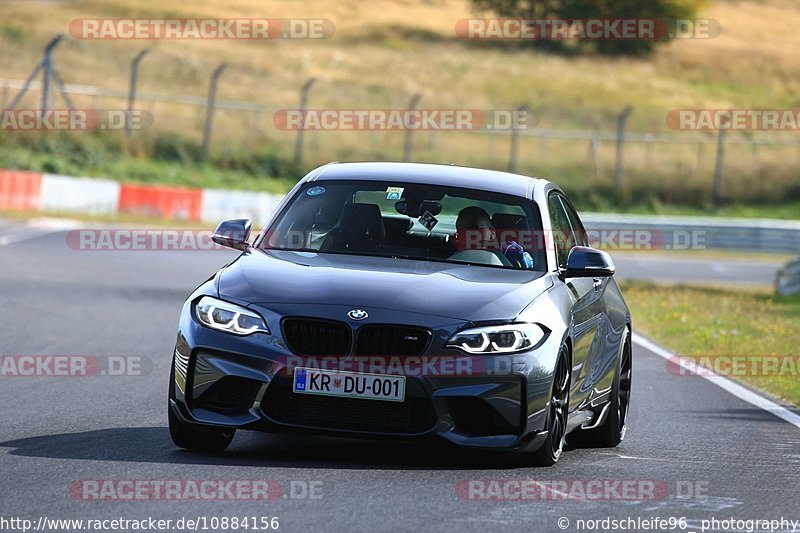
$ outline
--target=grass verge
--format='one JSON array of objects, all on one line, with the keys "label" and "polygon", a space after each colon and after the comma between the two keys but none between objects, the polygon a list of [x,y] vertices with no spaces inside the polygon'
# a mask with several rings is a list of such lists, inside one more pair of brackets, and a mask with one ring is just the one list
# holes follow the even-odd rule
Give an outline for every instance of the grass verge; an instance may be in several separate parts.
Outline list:
[{"label": "grass verge", "polygon": [[765,375],[747,375],[758,373],[747,370],[733,370],[728,375],[779,399],[800,406],[800,381],[796,364],[800,339],[800,296],[781,297],[770,294],[766,291],[750,290],[730,287],[668,286],[638,282],[627,282],[622,285],[625,298],[630,308],[636,330],[677,353],[683,356],[718,356],[717,363],[728,362],[727,356],[748,356],[746,367],[760,356],[793,356],[794,364],[785,364],[790,359],[783,359],[778,372],[758,372]]},{"label": "grass verge", "polygon": [[60,132],[54,135],[21,135],[0,137],[0,168],[27,170],[57,174],[103,178],[119,181],[207,188],[250,190],[281,194],[289,190],[303,174],[285,157],[268,146],[262,151],[245,155],[234,153],[221,154],[203,162],[198,144],[176,135],[158,135],[147,146],[137,143],[127,145],[118,137],[95,134],[67,134]]},{"label": "grass verge", "polygon": [[[233,151],[215,155],[204,162],[198,144],[180,135],[160,134],[145,143],[135,141],[127,145],[121,137],[89,133],[71,135],[62,132],[52,135],[20,135],[0,136],[0,168],[26,170],[57,174],[103,178],[126,182],[160,184],[204,188],[247,190],[285,194],[313,165],[295,165],[289,155],[277,147],[267,145],[252,153]],[[527,174],[550,178],[564,188],[578,209],[585,211],[688,216],[800,219],[800,200],[787,198],[782,202],[751,201],[748,205],[730,201],[717,207],[698,199],[680,195],[671,199],[672,203],[661,201],[655,192],[640,188],[636,194],[619,195],[613,188],[545,172],[531,172]],[[482,166],[476,162],[472,166]]]}]

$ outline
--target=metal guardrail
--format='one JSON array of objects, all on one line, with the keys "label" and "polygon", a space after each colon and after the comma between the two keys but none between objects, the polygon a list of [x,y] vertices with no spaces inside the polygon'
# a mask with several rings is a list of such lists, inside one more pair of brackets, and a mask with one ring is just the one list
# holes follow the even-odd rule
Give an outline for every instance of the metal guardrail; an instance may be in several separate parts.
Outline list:
[{"label": "metal guardrail", "polygon": [[[746,252],[784,253],[793,253],[800,254],[800,221],[788,220],[730,218],[661,216],[653,215],[627,215],[592,213],[584,213],[581,217],[588,231],[630,230],[639,231],[645,230],[659,233],[659,242],[666,243],[667,247],[672,243],[677,243],[679,247],[687,243],[710,249],[728,249]],[[694,247],[688,244],[687,248]]]}]

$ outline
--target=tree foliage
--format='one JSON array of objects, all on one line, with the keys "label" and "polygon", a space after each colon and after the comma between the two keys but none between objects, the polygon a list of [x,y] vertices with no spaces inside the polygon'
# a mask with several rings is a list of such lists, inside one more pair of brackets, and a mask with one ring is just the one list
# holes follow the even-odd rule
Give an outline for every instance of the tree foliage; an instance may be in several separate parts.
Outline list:
[{"label": "tree foliage", "polygon": [[[707,4],[707,0],[471,0],[477,9],[494,11],[499,17],[522,19],[656,19],[665,22],[669,28],[677,20],[692,20],[703,6]],[[570,48],[586,51],[594,50],[600,53],[612,55],[640,55],[649,53],[660,43],[670,40],[668,34],[659,39],[629,40],[616,40],[612,39],[576,41],[531,41],[537,46],[553,48]]]}]

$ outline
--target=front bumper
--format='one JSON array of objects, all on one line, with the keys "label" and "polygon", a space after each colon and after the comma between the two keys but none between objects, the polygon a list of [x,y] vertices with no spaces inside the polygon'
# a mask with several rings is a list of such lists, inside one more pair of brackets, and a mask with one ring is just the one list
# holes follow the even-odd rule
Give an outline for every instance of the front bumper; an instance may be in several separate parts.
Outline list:
[{"label": "front bumper", "polygon": [[[470,356],[440,348],[449,336],[466,325],[452,319],[406,314],[393,311],[369,310],[374,323],[423,326],[434,333],[426,354],[414,359],[401,356],[393,358],[311,358],[294,355],[281,338],[281,317],[298,315],[287,309],[257,307],[273,333],[240,337],[212,330],[196,323],[188,302],[183,311],[174,356],[170,398],[171,409],[186,423],[268,431],[304,431],[342,435],[411,438],[438,436],[460,446],[502,449],[522,449],[538,447],[544,437],[547,404],[552,384],[552,373],[561,340],[551,335],[533,351],[506,357],[488,356]],[[406,375],[406,398],[404,403],[300,394],[292,392],[293,369],[296,365]],[[318,317],[344,316],[347,306],[319,306],[315,310]]]}]

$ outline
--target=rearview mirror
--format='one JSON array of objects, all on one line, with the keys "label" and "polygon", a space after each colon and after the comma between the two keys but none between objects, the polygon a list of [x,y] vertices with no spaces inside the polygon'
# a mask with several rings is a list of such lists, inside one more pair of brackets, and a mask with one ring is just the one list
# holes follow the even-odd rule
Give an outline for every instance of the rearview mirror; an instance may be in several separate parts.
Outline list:
[{"label": "rearview mirror", "polygon": [[251,227],[251,223],[249,219],[230,219],[224,221],[219,224],[212,237],[212,241],[220,245],[239,250],[246,250],[249,246],[248,240],[250,235]]},{"label": "rearview mirror", "polygon": [[567,262],[567,268],[562,270],[561,273],[564,278],[597,277],[607,277],[612,276],[615,272],[615,266],[609,254],[603,251],[588,247],[580,246],[575,246],[570,251]]},{"label": "rearview mirror", "polygon": [[425,200],[420,202],[416,202],[411,200],[404,200],[395,203],[395,210],[399,213],[412,218],[417,218],[426,212],[430,212],[434,216],[438,215],[442,209],[442,205],[439,201],[431,200]]}]

